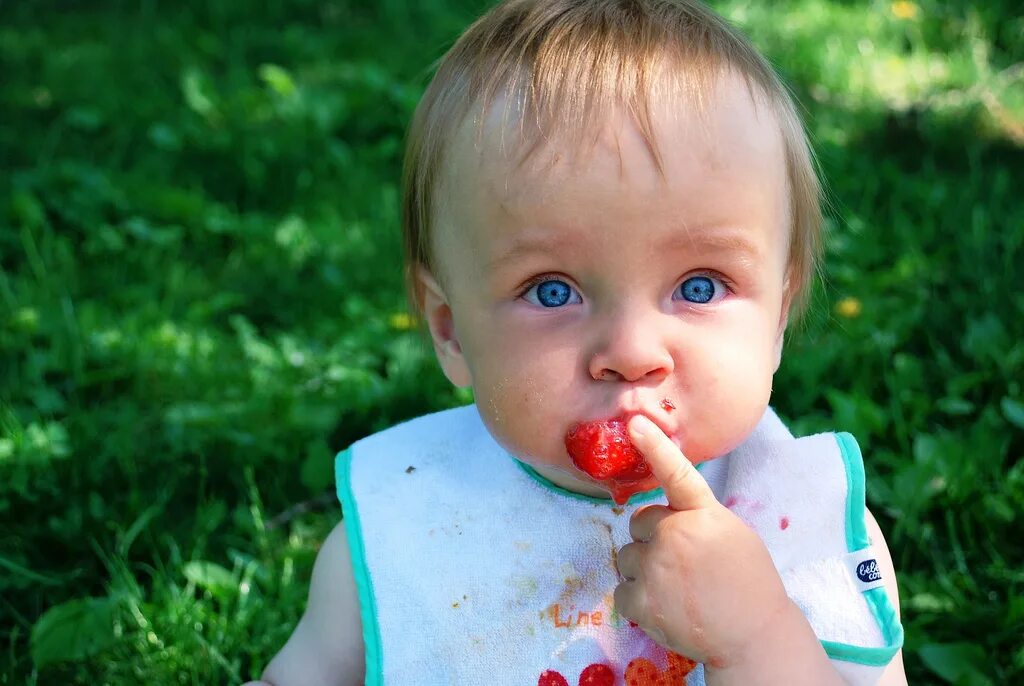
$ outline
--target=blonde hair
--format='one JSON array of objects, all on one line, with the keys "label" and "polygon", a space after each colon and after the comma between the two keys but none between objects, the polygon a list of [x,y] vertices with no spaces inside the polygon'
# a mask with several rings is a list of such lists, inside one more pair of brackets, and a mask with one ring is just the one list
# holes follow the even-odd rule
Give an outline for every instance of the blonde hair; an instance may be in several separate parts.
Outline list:
[{"label": "blonde hair", "polygon": [[[818,262],[821,239],[821,190],[812,153],[792,96],[766,61],[743,35],[706,7],[693,0],[505,0],[471,25],[442,59],[415,112],[408,133],[403,176],[402,220],[407,288],[414,312],[418,312],[421,294],[416,275],[417,266],[424,266],[440,278],[431,242],[438,190],[447,150],[474,105],[485,111],[499,95],[507,94],[520,113],[531,113],[530,127],[521,127],[528,150],[569,122],[581,133],[616,107],[624,105],[632,115],[660,167],[660,157],[655,146],[649,109],[652,91],[670,74],[673,86],[700,106],[724,68],[731,68],[745,78],[752,91],[759,91],[778,121],[784,143],[790,201],[791,224],[787,291],[794,311],[801,311]],[[667,62],[673,69],[660,68]]]}]

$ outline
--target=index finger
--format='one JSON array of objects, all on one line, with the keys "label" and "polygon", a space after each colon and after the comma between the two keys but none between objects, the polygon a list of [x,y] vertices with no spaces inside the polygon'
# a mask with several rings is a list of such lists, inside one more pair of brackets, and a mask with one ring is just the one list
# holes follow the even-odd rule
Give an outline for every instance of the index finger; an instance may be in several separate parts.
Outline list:
[{"label": "index finger", "polygon": [[664,433],[659,427],[643,415],[636,415],[629,420],[628,427],[631,438],[635,446],[644,457],[657,480],[661,483],[671,508],[677,510],[689,510],[707,507],[718,501],[704,479],[680,450]]}]

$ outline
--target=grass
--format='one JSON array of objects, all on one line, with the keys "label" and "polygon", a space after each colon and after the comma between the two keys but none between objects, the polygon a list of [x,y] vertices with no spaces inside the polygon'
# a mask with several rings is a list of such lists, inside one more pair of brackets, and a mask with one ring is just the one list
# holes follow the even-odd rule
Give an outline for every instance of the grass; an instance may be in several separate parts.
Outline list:
[{"label": "grass", "polygon": [[[434,61],[484,5],[480,0],[360,3],[271,0],[257,10],[229,0],[127,3],[110,0],[62,7],[32,2],[0,4],[0,407],[0,684],[228,683],[256,676],[298,620],[317,547],[340,513],[319,496],[331,489],[333,452],[357,438],[407,417],[469,400],[449,388],[403,313],[396,202],[403,129]],[[825,277],[805,320],[793,330],[773,401],[800,433],[841,427],[859,437],[867,458],[870,504],[886,530],[900,575],[910,683],[1001,684],[1024,680],[1024,548],[1018,532],[1024,504],[1024,293],[1019,284],[1024,242],[1024,21],[1009,2],[905,2],[798,0],[762,3],[723,0],[715,6],[746,29],[779,67],[803,102],[832,198]],[[309,512],[288,509],[310,500]]]}]

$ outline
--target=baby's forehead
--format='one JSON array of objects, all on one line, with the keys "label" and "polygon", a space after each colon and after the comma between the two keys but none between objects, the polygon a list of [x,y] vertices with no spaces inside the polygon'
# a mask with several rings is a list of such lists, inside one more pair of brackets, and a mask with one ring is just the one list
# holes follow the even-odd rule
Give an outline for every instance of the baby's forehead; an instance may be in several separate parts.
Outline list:
[{"label": "baby's forehead", "polygon": [[743,165],[745,174],[785,174],[785,147],[779,122],[771,103],[742,77],[729,71],[711,83],[706,93],[680,93],[665,89],[652,92],[644,104],[647,112],[638,115],[635,104],[617,102],[575,117],[546,121],[534,111],[523,111],[507,93],[500,93],[488,106],[475,106],[457,128],[445,154],[439,187],[442,196],[449,196],[452,190],[474,187],[507,203],[514,203],[519,196],[555,182],[560,174],[578,173],[602,158],[610,159],[633,181],[641,177],[654,186],[678,179],[682,169],[720,170],[731,165]]},{"label": "baby's forehead", "polygon": [[483,264],[530,236],[561,240],[559,251],[596,245],[593,230],[607,237],[605,218],[614,214],[635,227],[645,227],[645,237],[685,227],[763,226],[783,244],[789,240],[789,195],[785,149],[776,117],[739,82],[717,90],[700,104],[652,102],[651,132],[646,132],[625,107],[612,109],[581,136],[579,129],[553,128],[538,138],[496,106],[484,113],[485,120],[467,118],[453,143],[438,198],[433,248],[435,256],[450,269]]}]

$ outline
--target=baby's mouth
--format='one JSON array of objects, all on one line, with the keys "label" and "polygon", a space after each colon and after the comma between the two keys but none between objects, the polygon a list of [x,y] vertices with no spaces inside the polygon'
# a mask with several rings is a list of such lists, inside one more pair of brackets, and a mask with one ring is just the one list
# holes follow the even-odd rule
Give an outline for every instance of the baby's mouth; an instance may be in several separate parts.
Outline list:
[{"label": "baby's mouth", "polygon": [[641,490],[638,485],[651,477],[650,468],[630,439],[626,425],[628,419],[625,415],[609,419],[578,423],[569,429],[565,437],[566,449],[576,468],[609,488],[616,503],[622,505],[634,493]]}]

